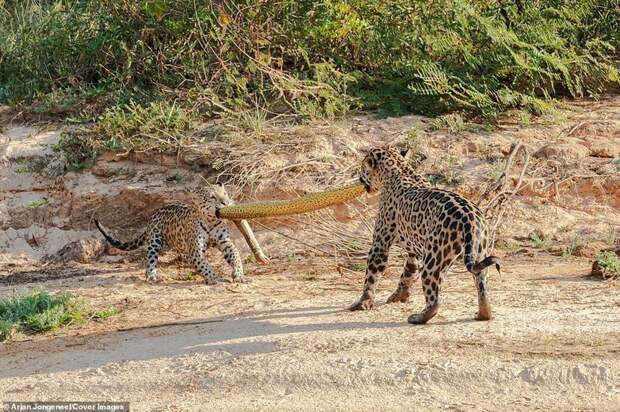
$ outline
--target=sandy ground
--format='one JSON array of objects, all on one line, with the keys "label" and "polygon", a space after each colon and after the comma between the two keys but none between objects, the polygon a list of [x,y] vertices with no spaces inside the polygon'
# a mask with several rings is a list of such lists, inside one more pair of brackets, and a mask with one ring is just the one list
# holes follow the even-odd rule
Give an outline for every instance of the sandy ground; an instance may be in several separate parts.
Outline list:
[{"label": "sandy ground", "polygon": [[[152,286],[141,280],[142,272],[138,265],[128,275],[120,265],[78,266],[83,275],[45,282],[49,290],[70,290],[88,298],[96,305],[124,308],[119,316],[78,329],[64,329],[48,335],[21,337],[29,340],[4,344],[0,350],[0,400],[128,400],[135,410],[513,410],[617,410],[620,406],[620,289],[612,284],[587,278],[588,260],[579,258],[553,259],[546,257],[507,257],[503,276],[492,278],[492,294],[495,317],[490,323],[473,321],[476,306],[474,285],[467,273],[455,272],[449,278],[444,292],[445,302],[438,316],[424,327],[406,324],[407,315],[422,307],[422,293],[414,294],[408,304],[381,305],[369,312],[350,313],[344,309],[359,295],[363,272],[340,274],[327,262],[319,260],[304,263],[276,262],[269,268],[250,265],[252,285],[223,284],[208,288],[196,280],[176,280],[170,275],[166,282]],[[394,266],[381,284],[379,297],[383,302],[395,286],[399,270]],[[0,293],[29,288],[34,284],[3,285]],[[198,324],[146,328],[176,320],[194,322]],[[306,275],[308,268],[321,268],[316,276]],[[23,272],[25,281],[33,273]]]}]

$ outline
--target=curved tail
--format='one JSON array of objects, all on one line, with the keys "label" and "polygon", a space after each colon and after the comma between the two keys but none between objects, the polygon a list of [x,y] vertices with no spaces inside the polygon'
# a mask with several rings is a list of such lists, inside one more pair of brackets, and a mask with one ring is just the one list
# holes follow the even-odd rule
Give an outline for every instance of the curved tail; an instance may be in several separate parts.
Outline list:
[{"label": "curved tail", "polygon": [[128,242],[122,242],[114,238],[107,233],[105,228],[100,224],[98,220],[95,220],[95,223],[98,229],[109,243],[114,247],[118,249],[127,251],[136,249],[141,246],[145,242],[146,238],[146,231],[136,238]]},{"label": "curved tail", "polygon": [[496,269],[501,275],[500,259],[495,256],[488,256],[477,262],[474,253],[478,246],[476,243],[477,239],[474,235],[473,231],[470,229],[469,231],[465,231],[464,236],[465,243],[464,248],[464,263],[468,271],[473,274],[477,275],[486,268],[494,264]]},{"label": "curved tail", "polygon": [[467,270],[471,273],[475,274],[479,274],[483,270],[489,266],[494,265],[497,271],[501,274],[501,270],[500,261],[498,257],[494,256],[487,256],[481,261],[475,263],[473,259],[465,259],[465,263]]}]

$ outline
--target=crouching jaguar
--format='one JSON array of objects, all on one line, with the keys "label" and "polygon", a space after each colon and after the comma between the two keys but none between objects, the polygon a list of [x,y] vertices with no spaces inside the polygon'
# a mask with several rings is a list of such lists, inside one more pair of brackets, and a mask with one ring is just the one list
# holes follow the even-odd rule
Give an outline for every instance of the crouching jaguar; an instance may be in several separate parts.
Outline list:
[{"label": "crouching jaguar", "polygon": [[414,324],[426,323],[437,314],[440,304],[440,291],[446,272],[462,252],[466,269],[473,275],[478,294],[478,320],[488,320],[492,317],[487,288],[487,267],[493,265],[500,271],[500,263],[498,257],[486,255],[489,244],[489,230],[481,210],[471,202],[453,192],[429,187],[423,178],[416,174],[406,158],[407,152],[390,147],[372,149],[364,158],[359,179],[369,193],[379,192],[379,209],[374,230],[372,245],[367,258],[367,267],[363,293],[360,299],[351,306],[349,310],[365,310],[373,308],[376,287],[386,267],[391,246],[397,245],[404,249],[408,257],[396,291],[389,297],[388,302],[407,302],[410,295],[410,286],[420,276],[426,303],[424,310],[409,317],[408,322]]},{"label": "crouching jaguar", "polygon": [[[233,204],[223,185],[214,185],[188,191],[192,201],[188,204],[174,204],[162,207],[152,215],[145,230],[136,238],[125,243],[112,237],[104,227],[95,219],[96,226],[106,239],[113,247],[123,250],[134,250],[144,244],[148,244],[146,276],[148,281],[158,281],[157,266],[158,257],[163,247],[169,247],[191,262],[196,269],[204,278],[207,284],[215,284],[219,278],[206,260],[205,253],[208,247],[215,246],[222,252],[227,263],[233,268],[232,275],[233,282],[243,283],[247,281],[244,275],[240,254],[230,238],[230,232],[224,221],[216,217],[216,209],[222,206]],[[259,263],[267,263],[268,259],[263,253],[248,223],[244,220],[234,221],[244,236]]]}]

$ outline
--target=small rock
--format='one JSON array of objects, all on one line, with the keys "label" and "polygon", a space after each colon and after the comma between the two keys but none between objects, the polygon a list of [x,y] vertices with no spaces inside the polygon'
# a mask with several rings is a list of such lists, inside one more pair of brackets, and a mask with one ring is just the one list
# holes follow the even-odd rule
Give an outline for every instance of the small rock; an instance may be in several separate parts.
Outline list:
[{"label": "small rock", "polygon": [[91,173],[96,176],[100,177],[104,177],[106,178],[112,176],[114,173],[110,168],[105,165],[102,165],[98,164],[91,168]]},{"label": "small rock", "polygon": [[590,156],[596,157],[607,158],[613,158],[620,157],[620,143],[614,142],[611,138],[597,137],[589,137],[584,141],[584,145],[590,150]]},{"label": "small rock", "polygon": [[81,263],[86,263],[96,259],[106,251],[107,246],[106,242],[100,239],[92,238],[87,238],[69,243],[66,245],[53,255],[47,255],[42,258],[42,261],[47,263],[52,262],[56,263],[73,261]]},{"label": "small rock", "polygon": [[533,155],[538,158],[582,159],[588,156],[590,152],[588,148],[581,144],[574,142],[569,142],[565,143],[552,143],[544,146]]}]

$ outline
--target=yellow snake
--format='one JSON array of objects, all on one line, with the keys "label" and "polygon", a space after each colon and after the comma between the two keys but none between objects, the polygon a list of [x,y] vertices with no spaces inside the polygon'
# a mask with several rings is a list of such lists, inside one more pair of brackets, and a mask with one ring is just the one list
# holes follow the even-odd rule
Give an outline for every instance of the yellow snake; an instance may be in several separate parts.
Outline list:
[{"label": "yellow snake", "polygon": [[365,192],[364,186],[360,182],[343,187],[324,191],[317,193],[311,193],[291,200],[262,201],[221,207],[217,212],[218,217],[231,220],[249,219],[266,217],[290,215],[310,212],[333,205],[343,203],[358,197]]}]

